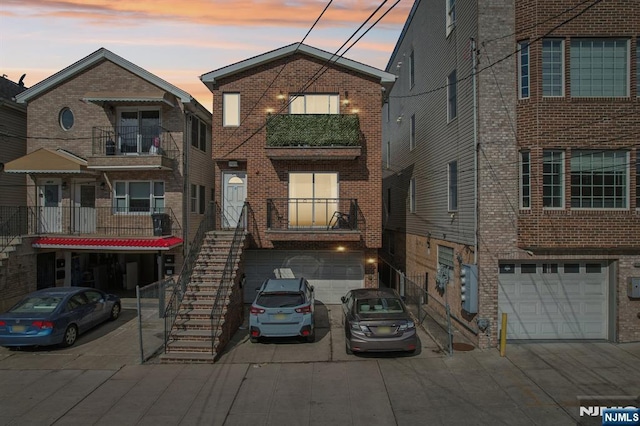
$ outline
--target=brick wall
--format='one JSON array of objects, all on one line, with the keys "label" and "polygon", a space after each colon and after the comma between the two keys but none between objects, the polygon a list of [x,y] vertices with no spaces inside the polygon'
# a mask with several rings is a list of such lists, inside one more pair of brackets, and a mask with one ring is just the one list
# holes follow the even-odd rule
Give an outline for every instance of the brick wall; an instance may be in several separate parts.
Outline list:
[{"label": "brick wall", "polygon": [[[289,94],[300,93],[310,79],[325,62],[300,54],[291,57],[277,60],[220,80],[213,93],[213,156],[216,161],[216,187],[221,188],[221,175],[229,160],[241,161],[241,166],[246,165],[247,177],[247,200],[251,203],[260,232],[259,238],[264,248],[274,246],[265,234],[267,214],[267,198],[288,198],[288,172],[294,171],[315,172],[329,171],[339,173],[339,198],[356,198],[366,221],[366,230],[363,236],[363,247],[377,248],[381,246],[381,119],[380,115],[381,89],[379,80],[365,76],[334,66],[329,67],[315,82],[305,89],[304,93],[339,93],[341,101],[345,99],[348,90],[349,106],[340,105],[340,113],[350,113],[354,109],[358,110],[363,141],[362,155],[354,160],[323,161],[271,160],[265,155],[266,131],[264,127],[268,111],[287,113],[286,102],[278,99],[281,92],[288,100]],[[226,92],[240,92],[242,126],[227,128],[222,126],[222,95]],[[280,71],[277,81],[265,92]],[[216,197],[222,196],[219,190]]]}]

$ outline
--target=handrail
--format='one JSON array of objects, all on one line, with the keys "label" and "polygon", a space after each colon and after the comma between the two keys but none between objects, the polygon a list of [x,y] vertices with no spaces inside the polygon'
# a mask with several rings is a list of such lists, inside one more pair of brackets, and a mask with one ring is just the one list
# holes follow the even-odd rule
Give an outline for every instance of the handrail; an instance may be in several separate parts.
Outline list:
[{"label": "handrail", "polygon": [[[218,318],[218,322],[214,324],[214,312],[219,308],[222,313],[222,304],[226,298],[228,286],[225,286],[232,280],[235,264],[247,226],[247,219],[250,215],[250,204],[245,202],[239,219],[236,226],[232,242],[219,285],[216,292],[210,315],[211,331],[211,353],[215,354],[215,339],[221,324],[222,317]],[[225,293],[222,296],[223,288]]]},{"label": "handrail", "polygon": [[196,261],[203,243],[206,232],[215,229],[216,217],[216,204],[211,202],[208,206],[203,219],[199,226],[181,270],[164,312],[164,346],[166,352],[169,339],[169,335],[174,323],[187,286],[190,281]]},{"label": "handrail", "polygon": [[28,234],[28,216],[30,209],[26,206],[0,206],[0,252],[4,251],[14,239],[20,236]]}]

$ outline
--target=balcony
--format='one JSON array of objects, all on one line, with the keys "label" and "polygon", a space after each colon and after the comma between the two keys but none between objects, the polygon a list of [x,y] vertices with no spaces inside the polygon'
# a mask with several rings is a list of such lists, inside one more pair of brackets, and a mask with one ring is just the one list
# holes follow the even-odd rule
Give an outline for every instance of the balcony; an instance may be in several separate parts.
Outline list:
[{"label": "balcony", "polygon": [[173,235],[182,236],[181,226],[171,208],[158,208],[153,210],[140,208],[135,211],[120,209],[113,207],[86,207],[80,206],[74,207],[65,206],[61,207],[18,207],[11,221],[7,220],[4,226],[15,228],[4,232],[13,235],[42,235],[100,237],[118,237],[147,238]]},{"label": "balcony", "polygon": [[92,137],[92,156],[88,158],[87,168],[104,171],[117,170],[173,170],[180,153],[177,145],[170,132],[158,126],[116,126],[114,127],[94,127]]},{"label": "balcony", "polygon": [[356,199],[329,198],[325,199],[313,198],[276,198],[267,200],[267,235],[273,241],[360,241],[364,221]]},{"label": "balcony", "polygon": [[275,160],[352,160],[360,156],[362,152],[362,141],[358,115],[352,114],[279,114],[277,115],[269,115],[267,119],[267,139],[266,156]]}]

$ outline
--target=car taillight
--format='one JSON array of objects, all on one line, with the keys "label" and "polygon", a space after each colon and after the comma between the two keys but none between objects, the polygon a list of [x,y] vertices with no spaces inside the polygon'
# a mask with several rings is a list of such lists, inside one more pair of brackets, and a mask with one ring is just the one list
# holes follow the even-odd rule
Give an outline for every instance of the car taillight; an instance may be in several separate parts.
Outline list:
[{"label": "car taillight", "polygon": [[2,327],[6,326],[6,322],[4,321],[0,321],[0,327]]},{"label": "car taillight", "polygon": [[307,313],[311,313],[311,305],[307,305],[300,308],[296,308],[295,310],[297,313],[301,313],[305,314]]},{"label": "car taillight", "polygon": [[404,331],[408,329],[412,329],[415,328],[415,325],[413,321],[409,321],[405,324],[400,325],[399,329],[400,331]]},{"label": "car taillight", "polygon": [[251,306],[250,310],[250,314],[254,315],[263,314],[265,311],[265,309],[260,308],[252,306]]},{"label": "car taillight", "polygon": [[356,322],[352,322],[350,325],[352,330],[356,331],[365,332],[370,332],[370,329],[365,325],[361,325],[360,323]]},{"label": "car taillight", "polygon": [[42,329],[52,329],[53,327],[53,322],[49,321],[33,321],[32,324],[32,326]]}]

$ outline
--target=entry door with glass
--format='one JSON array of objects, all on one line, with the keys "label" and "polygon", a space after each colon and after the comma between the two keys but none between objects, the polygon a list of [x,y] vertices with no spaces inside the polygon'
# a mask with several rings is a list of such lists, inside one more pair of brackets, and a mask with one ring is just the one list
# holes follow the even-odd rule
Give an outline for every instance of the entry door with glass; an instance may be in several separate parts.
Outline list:
[{"label": "entry door with glass", "polygon": [[330,219],[338,208],[338,173],[289,173],[289,199],[288,206],[289,228],[326,228],[329,224]]},{"label": "entry door with glass", "polygon": [[236,228],[242,212],[246,197],[246,172],[235,172],[233,173],[223,173],[223,180],[224,184],[223,193],[223,209],[222,226],[226,228]]},{"label": "entry door with glass", "polygon": [[44,182],[38,186],[38,231],[41,233],[58,233],[62,231],[62,218],[61,195],[61,184],[57,181],[53,180]]},{"label": "entry door with glass", "polygon": [[160,136],[160,110],[121,110],[119,113],[119,127],[118,131],[119,139],[119,152],[122,154],[137,154],[148,153],[153,144],[154,138]]}]

